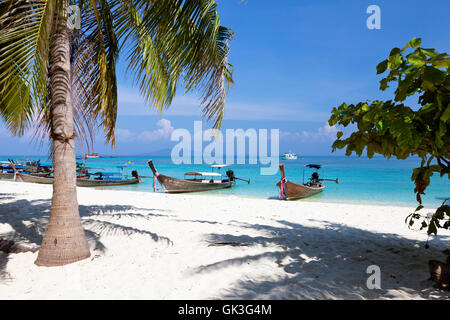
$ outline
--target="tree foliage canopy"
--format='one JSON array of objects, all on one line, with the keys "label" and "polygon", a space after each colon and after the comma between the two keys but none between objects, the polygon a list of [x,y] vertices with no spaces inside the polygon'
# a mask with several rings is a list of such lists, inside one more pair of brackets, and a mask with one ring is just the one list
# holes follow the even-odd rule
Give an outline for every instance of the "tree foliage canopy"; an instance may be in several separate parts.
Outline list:
[{"label": "tree foliage canopy", "polygon": [[[389,159],[393,156],[399,159],[405,159],[411,156],[418,156],[421,160],[420,167],[414,169],[411,178],[415,185],[416,198],[420,205],[411,217],[410,226],[414,223],[413,219],[421,217],[417,212],[423,208],[421,196],[429,185],[431,176],[435,173],[450,179],[449,161],[450,157],[450,58],[448,54],[421,47],[421,39],[413,38],[403,49],[397,48],[392,49],[387,59],[377,65],[377,74],[389,73],[380,82],[380,90],[385,91],[392,83],[396,85],[394,99],[386,101],[367,101],[349,105],[345,103],[332,110],[332,115],[329,120],[329,126],[340,125],[346,127],[351,124],[356,124],[358,131],[353,132],[348,138],[343,139],[343,131],[337,131],[337,137],[332,146],[333,150],[346,148],[346,155],[350,155],[354,152],[360,157],[365,149],[368,157],[372,158],[375,153],[383,155]],[[445,201],[429,222],[423,221],[422,228],[428,227],[428,233],[437,233],[437,227],[450,228],[450,206],[445,205]],[[405,100],[413,96],[418,96],[418,105],[412,108],[404,104]]]},{"label": "tree foliage canopy", "polygon": [[[161,112],[171,104],[178,87],[183,86],[188,91],[195,91],[200,94],[203,114],[216,128],[220,127],[224,116],[225,98],[228,84],[232,82],[232,66],[228,63],[229,46],[233,36],[233,31],[221,25],[215,0],[160,0],[156,1],[142,0],[72,0],[71,4],[79,6],[81,14],[81,29],[73,31],[71,45],[71,77],[75,124],[78,137],[86,137],[87,130],[99,123],[106,133],[106,140],[114,145],[114,130],[116,122],[118,102],[116,64],[121,57],[144,98],[152,108]],[[13,134],[22,135],[26,129],[37,124],[43,137],[47,136],[51,128],[51,97],[49,93],[51,62],[49,53],[52,37],[57,27],[56,21],[66,10],[69,0],[0,0],[0,115]]]}]

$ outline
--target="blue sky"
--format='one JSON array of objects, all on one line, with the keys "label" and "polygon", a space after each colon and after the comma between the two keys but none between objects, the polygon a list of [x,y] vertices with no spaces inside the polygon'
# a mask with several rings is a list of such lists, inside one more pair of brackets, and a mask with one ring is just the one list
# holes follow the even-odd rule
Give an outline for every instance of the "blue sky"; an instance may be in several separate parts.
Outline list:
[{"label": "blue sky", "polygon": [[[382,77],[376,75],[375,66],[387,57],[391,48],[402,47],[413,37],[421,37],[423,46],[435,48],[442,52],[450,52],[450,20],[448,16],[450,5],[448,0],[419,1],[415,0],[364,1],[360,0],[248,0],[243,2],[236,0],[218,0],[222,24],[235,30],[235,38],[231,45],[230,61],[234,67],[235,85],[230,88],[223,128],[253,128],[280,129],[280,151],[292,151],[305,155],[329,155],[336,128],[329,128],[326,124],[332,108],[344,102],[352,103],[368,99],[390,99],[389,93],[379,93],[378,82]],[[170,110],[159,116],[147,105],[133,86],[130,75],[125,72],[125,65],[122,60],[119,64],[119,107],[115,150],[105,144],[101,132],[96,136],[95,151],[104,154],[133,155],[171,148],[170,135],[171,131],[178,128],[193,130],[193,121],[201,119],[196,94],[190,93],[184,97],[181,89]],[[29,141],[29,137],[11,138],[0,121],[0,154],[19,155],[47,154],[48,148]],[[365,13],[369,5],[378,5],[381,9],[381,30],[370,30],[365,26],[369,14]]]}]

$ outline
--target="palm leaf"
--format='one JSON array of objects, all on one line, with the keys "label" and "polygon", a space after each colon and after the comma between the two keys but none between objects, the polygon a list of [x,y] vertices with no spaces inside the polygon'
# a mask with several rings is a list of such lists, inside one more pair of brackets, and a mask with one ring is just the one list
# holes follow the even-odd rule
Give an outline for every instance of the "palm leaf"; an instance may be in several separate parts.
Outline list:
[{"label": "palm leaf", "polygon": [[[154,92],[146,90],[147,97],[153,97],[153,107],[161,112],[170,104],[180,77],[183,76],[183,84],[187,92],[194,90],[200,92],[202,99],[203,114],[210,120],[214,120],[214,128],[220,128],[224,116],[225,98],[229,83],[233,83],[231,66],[227,61],[229,50],[229,44],[234,33],[229,29],[221,26],[215,1],[204,0],[181,1],[177,0],[158,0],[160,1],[145,2],[140,6],[142,13],[142,22],[145,28],[146,38],[151,38],[151,42],[146,39],[151,64],[158,66],[157,57],[165,64],[166,74],[170,77],[165,81],[170,85],[160,88],[156,97]],[[154,72],[155,68],[149,68],[133,69],[139,74],[145,74],[142,78],[148,77],[158,84],[158,73]],[[134,48],[135,52],[141,50],[138,46]],[[165,101],[161,100],[164,95],[166,97]],[[132,56],[138,56],[137,52]],[[145,66],[149,65],[148,60]]]},{"label": "palm leaf", "polygon": [[47,90],[48,72],[49,47],[52,30],[52,22],[55,11],[55,1],[18,1],[2,1],[0,9],[0,106],[2,115],[10,130],[15,134],[22,135],[26,129],[33,123],[33,116],[38,108],[46,106],[49,98]]}]

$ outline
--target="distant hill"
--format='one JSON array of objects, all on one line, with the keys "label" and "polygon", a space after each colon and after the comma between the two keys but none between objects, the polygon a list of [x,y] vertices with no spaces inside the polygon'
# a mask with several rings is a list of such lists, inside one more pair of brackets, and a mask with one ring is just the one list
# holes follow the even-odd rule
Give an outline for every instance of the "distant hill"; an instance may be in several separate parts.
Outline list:
[{"label": "distant hill", "polygon": [[166,148],[168,149],[162,149],[154,151],[149,152],[147,153],[139,154],[136,156],[143,157],[156,157],[154,156],[163,157],[167,157],[171,155],[172,149]]}]

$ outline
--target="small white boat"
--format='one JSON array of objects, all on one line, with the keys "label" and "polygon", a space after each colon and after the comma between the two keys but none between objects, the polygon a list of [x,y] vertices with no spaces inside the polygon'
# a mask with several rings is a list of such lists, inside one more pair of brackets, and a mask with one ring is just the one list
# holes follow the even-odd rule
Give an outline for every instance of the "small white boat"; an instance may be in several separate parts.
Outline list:
[{"label": "small white boat", "polygon": [[284,153],[281,157],[281,159],[286,160],[294,160],[298,159],[298,158],[297,154],[289,152],[290,153]]},{"label": "small white boat", "polygon": [[101,156],[97,153],[93,153],[91,154],[87,154],[84,156],[88,159],[93,158],[98,158]]}]

